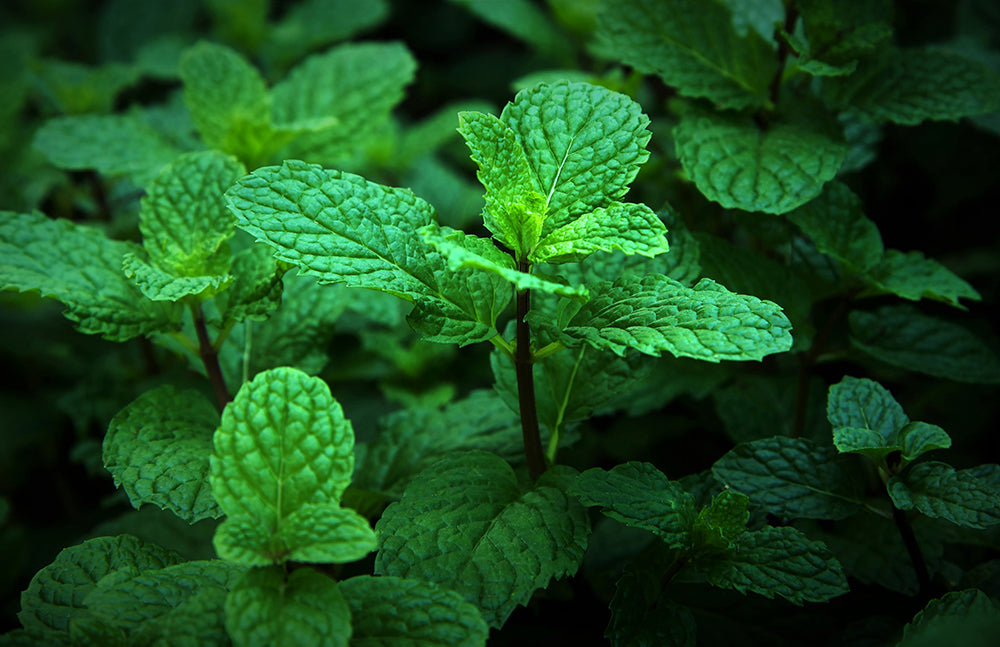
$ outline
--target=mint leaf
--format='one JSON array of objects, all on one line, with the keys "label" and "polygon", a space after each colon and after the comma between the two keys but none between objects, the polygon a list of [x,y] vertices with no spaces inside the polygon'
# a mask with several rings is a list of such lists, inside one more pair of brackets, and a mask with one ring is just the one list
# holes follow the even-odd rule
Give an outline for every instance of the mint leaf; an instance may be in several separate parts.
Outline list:
[{"label": "mint leaf", "polygon": [[854,74],[831,87],[831,95],[838,101],[876,121],[889,121],[906,125],[914,125],[927,120],[957,120],[963,117],[985,114],[1000,109],[1000,78],[987,64],[941,49],[909,48],[887,50],[881,55],[862,64]]},{"label": "mint leaf", "polygon": [[372,551],[374,544],[371,529],[352,511],[337,511],[337,504],[350,481],[354,463],[354,432],[324,382],[288,367],[263,372],[242,386],[235,399],[224,410],[220,427],[215,433],[210,478],[214,497],[228,518],[217,530],[215,546],[222,558],[258,565],[287,560],[310,561],[353,561]]},{"label": "mint leaf", "polygon": [[195,296],[203,300],[212,296],[231,282],[233,278],[227,274],[203,276],[177,276],[146,262],[143,252],[129,252],[123,257],[122,270],[127,277],[132,280],[146,298],[156,302],[176,302],[188,296]]},{"label": "mint leaf", "polygon": [[721,554],[715,553],[698,557],[694,563],[712,585],[736,590],[742,593],[753,592],[769,598],[780,596],[797,605],[807,602],[823,602],[848,592],[849,588],[840,564],[822,543],[810,540],[798,529],[786,527],[769,527],[756,531],[743,533],[738,540],[738,549]]},{"label": "mint leaf", "polygon": [[605,208],[601,207],[551,232],[541,240],[530,256],[534,262],[560,263],[581,260],[596,251],[620,251],[628,255],[636,254],[651,257],[668,251],[665,225],[647,205],[613,202]]},{"label": "mint leaf", "polygon": [[571,491],[585,506],[601,506],[601,511],[606,515],[629,526],[641,528],[657,534],[670,548],[687,548],[690,542],[689,534],[693,525],[700,516],[696,511],[694,498],[676,482],[670,480],[650,463],[628,462],[608,471],[598,468],[589,469],[578,476]]},{"label": "mint leaf", "polygon": [[749,498],[742,494],[728,490],[724,490],[712,499],[711,503],[700,510],[691,529],[692,541],[695,547],[702,549],[728,550],[733,549],[739,550],[738,541],[745,531],[750,514],[748,510]]},{"label": "mint leaf", "polygon": [[901,474],[892,478],[888,484],[889,493],[895,505],[903,510],[915,509],[930,517],[943,519],[964,527],[983,529],[1000,524],[1000,511],[995,503],[1000,497],[1000,489],[994,481],[980,476],[976,468],[960,470],[941,462],[922,462],[911,466]]},{"label": "mint leaf", "polygon": [[851,427],[838,427],[833,430],[833,443],[839,453],[854,453],[864,455],[881,464],[886,457],[893,452],[901,450],[898,445],[891,445],[878,433],[870,429]]},{"label": "mint leaf", "polygon": [[598,36],[603,52],[647,74],[657,73],[667,85],[675,87],[682,96],[705,97],[723,109],[758,108],[768,104],[768,87],[777,69],[772,45],[755,31],[748,31],[740,35],[732,23],[730,11],[720,3],[679,0],[667,4],[653,0],[630,0],[607,6],[598,19]]},{"label": "mint leaf", "polygon": [[863,503],[855,489],[850,475],[837,459],[837,455],[832,449],[801,438],[776,437],[740,444],[717,461],[712,468],[712,475],[721,483],[750,497],[751,501],[771,513],[786,518],[842,519],[858,512]]},{"label": "mint leaf", "polygon": [[763,131],[750,117],[698,111],[684,114],[673,132],[677,154],[685,171],[705,197],[726,207],[749,211],[782,214],[801,206],[820,194],[824,184],[833,178],[846,156],[848,148],[840,139],[812,122],[776,121]]},{"label": "mint leaf", "polygon": [[[247,320],[261,321],[266,319],[279,305],[283,305],[283,285],[282,278],[287,266],[279,265],[272,255],[270,248],[265,245],[254,245],[232,256],[230,272],[235,278],[225,291],[215,296],[215,302],[222,314],[223,326]],[[322,312],[313,312],[312,317],[322,320]]]},{"label": "mint leaf", "polygon": [[122,259],[128,253],[136,253],[141,249],[132,243],[110,240],[97,229],[63,220],[52,220],[39,213],[23,214],[0,211],[0,289],[39,290],[42,295],[54,298],[67,306],[65,316],[76,323],[80,332],[102,335],[106,340],[123,341],[134,337],[175,329],[181,314],[179,307],[169,303],[154,303],[144,298],[137,288],[129,282],[122,271]]},{"label": "mint leaf", "polygon": [[871,432],[873,439],[880,439],[878,446],[896,445],[898,441],[898,432],[910,422],[902,407],[882,385],[869,379],[846,376],[837,384],[830,386],[827,404],[827,417],[830,423],[835,429],[845,427]]},{"label": "mint leaf", "polygon": [[890,248],[880,263],[870,269],[864,278],[878,289],[912,301],[917,301],[926,298],[944,302],[961,309],[966,309],[958,300],[962,298],[978,301],[982,298],[974,288],[935,260],[926,258],[921,251],[902,252]]},{"label": "mint leaf", "polygon": [[225,604],[225,626],[234,644],[239,646],[266,645],[277,647],[291,647],[301,645],[314,645],[318,647],[348,647],[351,635],[351,617],[348,605],[334,580],[312,569],[298,569],[286,574],[280,566],[250,569],[231,589]]},{"label": "mint leaf", "polygon": [[103,462],[113,476],[116,484],[124,489],[134,507],[149,503],[172,512],[190,523],[206,518],[217,518],[223,514],[214,500],[208,481],[209,462],[212,446],[212,435],[219,423],[219,415],[214,405],[199,392],[191,390],[180,391],[168,385],[145,392],[113,418],[103,442]]},{"label": "mint leaf", "polygon": [[867,271],[880,262],[884,251],[881,235],[875,223],[866,217],[860,199],[845,185],[837,180],[826,184],[819,196],[786,215],[794,223],[811,239],[819,251],[843,263],[851,272],[860,273]]},{"label": "mint leaf", "polygon": [[102,578],[118,571],[137,574],[144,571],[160,569],[182,561],[180,555],[129,535],[121,535],[116,537],[99,537],[62,550],[52,563],[37,572],[28,587],[21,595],[21,610],[17,615],[21,623],[28,631],[42,631],[49,628],[68,632],[71,623],[90,614],[83,601]]},{"label": "mint leaf", "polygon": [[323,282],[342,282],[350,286],[377,289],[411,301],[416,305],[409,321],[431,340],[465,344],[484,340],[495,334],[495,319],[512,297],[507,282],[483,272],[450,270],[444,257],[422,239],[417,230],[433,222],[433,208],[408,191],[375,184],[360,177],[289,159],[280,167],[265,167],[239,180],[226,194],[230,208],[236,213],[240,227],[277,249],[276,258],[298,265],[304,273],[317,277]]},{"label": "mint leaf", "polygon": [[941,428],[936,425],[918,421],[907,424],[899,433],[899,441],[901,445],[903,458],[908,461],[912,461],[924,453],[938,449],[950,448],[952,443],[950,436]]},{"label": "mint leaf", "polygon": [[966,328],[946,320],[926,315],[909,305],[888,305],[870,312],[856,311],[850,313],[851,342],[856,347],[875,358],[894,366],[960,382],[992,384],[1000,382],[1000,361],[991,348]]},{"label": "mint leaf", "polygon": [[646,129],[649,122],[640,105],[625,95],[592,84],[563,82],[551,85],[543,84],[517,94],[513,102],[506,104],[499,119],[514,132],[525,153],[528,163],[545,200],[545,218],[542,232],[543,236],[598,207],[605,207],[625,194],[630,184],[649,155],[645,148],[652,134]]},{"label": "mint leaf", "polygon": [[[663,275],[651,274],[641,278],[626,277],[613,283],[601,282],[590,285],[591,299],[572,315],[562,331],[554,331],[567,346],[575,346],[584,342],[597,349],[610,350],[622,357],[629,348],[657,357],[664,351],[678,357],[690,357],[713,362],[724,360],[758,360],[767,354],[784,351],[791,347],[790,324],[777,304],[746,295],[735,294],[709,279],[703,279],[691,289]],[[529,313],[529,321],[534,325],[551,326],[553,322],[541,320]]]},{"label": "mint leaf", "polygon": [[967,589],[960,591],[952,591],[939,598],[930,601],[903,629],[903,637],[896,647],[930,647],[954,641],[972,647],[987,647],[1000,630],[1000,610],[992,599],[985,593],[977,589]]},{"label": "mint leaf", "polygon": [[574,573],[580,564],[589,534],[589,524],[585,510],[564,491],[567,473],[559,469],[548,469],[533,490],[522,490],[511,467],[496,455],[479,451],[449,454],[414,478],[399,501],[387,507],[375,528],[380,546],[375,562],[375,573],[425,580],[441,584],[462,594],[464,598],[477,605],[490,627],[500,627],[516,606],[526,604],[534,591],[547,585],[551,579]]},{"label": "mint leaf", "polygon": [[166,167],[149,186],[141,205],[139,227],[143,237],[143,246],[155,266],[177,277],[195,277],[208,274],[217,274],[228,269],[228,261],[223,265],[213,258],[235,231],[235,218],[226,208],[223,198],[226,189],[245,173],[244,167],[234,158],[215,151],[203,151],[182,155]]},{"label": "mint leaf", "polygon": [[431,582],[388,576],[357,576],[340,582],[339,587],[350,607],[352,631],[351,645],[355,647],[375,647],[383,645],[405,644],[417,647],[448,645],[456,647],[468,647],[485,646],[489,629],[475,606],[466,601],[457,593]]}]

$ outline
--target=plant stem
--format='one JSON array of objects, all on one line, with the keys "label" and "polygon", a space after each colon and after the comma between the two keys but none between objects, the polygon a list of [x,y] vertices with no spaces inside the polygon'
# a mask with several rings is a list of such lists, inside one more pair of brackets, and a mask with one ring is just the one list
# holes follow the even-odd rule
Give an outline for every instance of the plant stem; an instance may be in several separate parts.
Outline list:
[{"label": "plant stem", "polygon": [[[525,289],[516,293],[516,343],[514,359],[524,448],[531,479],[536,481],[546,469],[538,422],[533,377],[533,361],[530,343],[530,330],[526,319],[530,306],[530,290]],[[518,261],[518,270],[527,273],[531,268],[526,261]]]},{"label": "plant stem", "polygon": [[891,506],[893,518],[913,565],[917,579],[921,598],[928,602],[932,597],[930,576],[917,539],[909,520],[904,512],[893,504]]},{"label": "plant stem", "polygon": [[[786,38],[778,38],[779,43],[777,55],[778,59],[778,66],[770,85],[770,99],[772,104],[776,106],[779,100],[782,81],[788,58],[791,52],[791,49]],[[786,33],[792,34],[799,15],[797,8],[794,1],[786,2],[785,18],[783,28]]]},{"label": "plant stem", "polygon": [[200,304],[190,306],[198,341],[199,354],[211,383],[220,412],[231,399],[219,364],[217,352],[209,338],[203,311]]}]

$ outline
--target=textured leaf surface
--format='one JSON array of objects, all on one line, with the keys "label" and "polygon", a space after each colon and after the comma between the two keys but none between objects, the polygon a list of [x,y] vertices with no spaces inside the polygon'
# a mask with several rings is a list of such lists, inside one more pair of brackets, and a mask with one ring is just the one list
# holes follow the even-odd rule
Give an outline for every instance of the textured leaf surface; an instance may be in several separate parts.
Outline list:
[{"label": "textured leaf surface", "polygon": [[628,0],[608,5],[599,17],[598,34],[604,49],[621,61],[646,73],[656,73],[683,96],[704,97],[723,108],[754,108],[763,106],[768,100],[768,86],[777,68],[772,46],[755,31],[747,31],[741,36],[733,25],[729,10],[722,3],[691,0],[676,0],[668,3],[654,0]]},{"label": "textured leaf surface", "polygon": [[918,421],[906,425],[899,433],[899,441],[902,448],[902,455],[905,460],[910,461],[929,451],[940,449],[950,448],[952,443],[950,436],[940,426]]},{"label": "textured leaf surface", "polygon": [[89,614],[84,605],[84,600],[101,578],[118,571],[137,574],[143,571],[160,569],[183,561],[180,555],[129,535],[122,535],[115,537],[99,537],[62,550],[53,562],[36,573],[28,587],[21,595],[21,610],[17,617],[27,630],[57,629],[67,631],[72,620]]},{"label": "textured leaf surface", "polygon": [[249,570],[232,588],[225,605],[226,627],[234,644],[239,647],[296,647],[302,645],[313,645],[317,647],[348,647],[351,635],[350,610],[335,581],[312,569],[296,569],[286,576],[280,566]]},{"label": "textured leaf surface", "polygon": [[376,539],[368,521],[352,509],[329,503],[304,505],[293,512],[284,520],[279,535],[280,539],[289,550],[288,559],[292,561],[319,563],[343,563],[359,559],[376,549]]},{"label": "textured leaf surface", "polygon": [[144,254],[130,252],[125,254],[122,264],[122,270],[127,277],[133,281],[145,298],[157,302],[171,302],[178,301],[188,296],[196,296],[203,300],[210,297],[230,282],[233,278],[226,274],[210,276],[176,276],[146,262],[143,258]]},{"label": "textured leaf surface", "polygon": [[870,355],[889,364],[910,370],[961,382],[982,383],[1000,383],[1000,361],[989,346],[966,328],[946,320],[922,314],[919,310],[907,305],[889,305],[870,312],[854,311],[849,316],[853,345]]},{"label": "textured leaf surface", "polygon": [[535,590],[547,585],[551,579],[574,573],[580,564],[589,534],[589,524],[585,509],[565,493],[566,474],[562,470],[550,469],[533,490],[522,490],[511,467],[496,455],[478,451],[450,454],[413,479],[400,501],[388,506],[375,528],[381,546],[375,562],[375,574],[415,578],[439,583],[460,593],[478,606],[489,626],[500,627],[516,606],[526,604]]},{"label": "textured leaf surface", "polygon": [[752,503],[786,519],[799,518],[840,519],[858,512],[862,502],[856,494],[849,475],[837,460],[837,454],[832,449],[801,438],[775,437],[741,444],[719,459],[712,467],[712,474],[719,481],[734,490],[749,496]]},{"label": "textured leaf surface", "polygon": [[962,309],[966,308],[958,302],[962,298],[978,301],[982,298],[973,287],[935,260],[926,258],[921,251],[904,252],[889,249],[880,263],[871,269],[865,278],[877,288],[909,300],[916,301],[925,298],[941,301]]},{"label": "textured leaf surface", "polygon": [[489,630],[475,605],[468,603],[458,593],[430,582],[387,576],[379,577],[359,576],[342,581],[339,586],[350,607],[353,632],[350,644],[355,647],[375,647],[406,644],[415,647],[449,646],[458,647],[485,646]]},{"label": "textured leaf surface", "polygon": [[821,194],[801,207],[787,214],[788,218],[810,237],[819,251],[842,262],[853,272],[860,273],[872,268],[882,259],[884,248],[881,235],[875,223],[865,216],[860,199],[845,185],[837,181],[826,183]]},{"label": "textured leaf surface", "polygon": [[[235,278],[225,291],[216,297],[216,303],[223,316],[224,325],[230,322],[240,322],[248,319],[256,321],[263,320],[279,306],[283,304],[283,285],[282,278],[285,273],[285,266],[279,266],[267,245],[254,245],[233,256],[230,271]],[[317,312],[318,319],[322,319],[322,314]]]},{"label": "textured leaf surface", "polygon": [[1000,610],[995,602],[985,593],[977,589],[967,589],[959,591],[951,591],[939,598],[930,601],[903,629],[903,638],[896,647],[932,647],[936,645],[952,643],[966,645],[970,647],[986,647],[991,644],[1000,630]]},{"label": "textured leaf surface", "polygon": [[771,527],[742,534],[739,539],[739,549],[722,555],[702,558],[696,562],[699,569],[703,571],[712,585],[736,590],[742,593],[753,592],[769,598],[780,596],[798,605],[808,602],[822,602],[849,592],[848,582],[839,563],[822,543],[808,539],[805,534],[793,527]]},{"label": "textured leaf surface", "polygon": [[[678,357],[690,357],[715,362],[722,360],[759,360],[765,355],[791,348],[790,324],[778,305],[752,296],[735,294],[709,279],[703,279],[691,289],[665,276],[652,274],[641,278],[627,277],[612,283],[603,282],[590,285],[591,299],[570,318],[559,337],[569,346],[585,342],[597,349],[611,350],[622,357],[629,348],[657,357],[665,351]],[[541,326],[552,322],[537,321]]]},{"label": "textured leaf surface", "polygon": [[581,260],[596,251],[620,251],[628,255],[636,254],[651,257],[668,251],[666,228],[656,214],[647,205],[639,204],[612,202],[606,208],[601,207],[549,233],[531,254],[531,259],[536,262],[556,263]]},{"label": "textured leaf surface", "polygon": [[882,385],[869,379],[846,376],[838,383],[830,387],[827,403],[827,417],[833,428],[848,427],[874,432],[882,441],[881,445],[887,446],[896,444],[898,432],[910,422],[902,407]]},{"label": "textured leaf surface", "polygon": [[466,270],[455,272],[448,268],[446,259],[423,239],[417,230],[433,222],[433,208],[410,192],[371,183],[358,176],[290,160],[279,167],[266,167],[244,177],[226,194],[242,228],[275,248],[277,258],[297,265],[306,273],[328,283],[342,282],[350,286],[376,289],[413,301],[417,307],[410,320],[431,340],[467,343],[488,339],[494,332],[495,319],[512,297],[507,282],[488,273]]},{"label": "textured leaf surface", "polygon": [[103,461],[118,485],[124,489],[134,508],[148,502],[172,512],[190,523],[206,518],[217,518],[223,514],[214,500],[208,481],[209,459],[212,449],[212,436],[219,423],[219,415],[213,404],[200,393],[192,390],[179,391],[172,386],[166,385],[144,393],[113,418],[103,442]]},{"label": "textured leaf surface", "polygon": [[710,504],[700,510],[692,527],[693,542],[696,547],[712,549],[738,549],[737,540],[746,530],[746,525],[749,520],[749,498],[742,494],[728,490],[724,490],[713,498]]},{"label": "textured leaf surface", "polygon": [[580,474],[571,491],[585,506],[600,506],[604,514],[627,525],[648,530],[660,537],[668,546],[676,548],[687,547],[690,541],[689,533],[698,516],[694,498],[676,482],[670,480],[650,463],[630,462],[617,466],[609,471],[594,467]]},{"label": "textured leaf surface", "polygon": [[915,509],[930,517],[944,519],[961,526],[978,529],[984,529],[1000,523],[1000,508],[996,505],[1000,497],[1000,490],[995,482],[980,477],[975,469],[957,470],[948,464],[937,462],[924,462],[913,465],[901,475],[892,478],[888,485],[889,492],[896,506],[904,510]]},{"label": "textured leaf surface", "polygon": [[649,122],[640,105],[627,96],[599,86],[583,83],[559,83],[539,86],[520,92],[503,110],[500,120],[513,131],[525,152],[529,165],[545,200],[547,216],[543,225],[543,236],[597,207],[602,207],[622,196],[649,155],[645,148],[652,134],[646,129]]},{"label": "textured leaf surface", "polygon": [[158,304],[146,299],[122,272],[122,259],[127,253],[140,251],[138,247],[129,242],[109,240],[100,230],[62,220],[52,220],[38,213],[30,214],[0,212],[0,287],[22,291],[39,290],[42,295],[54,298],[67,306],[66,316],[75,322],[82,332],[102,335],[107,339],[121,341],[174,328],[181,314],[173,304]]},{"label": "textured leaf surface", "polygon": [[763,131],[751,118],[717,113],[692,112],[683,116],[673,132],[678,156],[685,170],[705,197],[728,208],[779,214],[793,210],[819,195],[825,182],[833,178],[847,154],[847,145],[812,124],[776,121]]}]

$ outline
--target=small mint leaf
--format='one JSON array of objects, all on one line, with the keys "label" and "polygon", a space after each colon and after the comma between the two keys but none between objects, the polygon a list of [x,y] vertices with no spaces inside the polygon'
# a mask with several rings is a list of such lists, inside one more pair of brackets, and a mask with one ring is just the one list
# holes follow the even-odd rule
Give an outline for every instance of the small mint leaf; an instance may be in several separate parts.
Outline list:
[{"label": "small mint leaf", "polygon": [[225,602],[225,626],[235,645],[266,645],[276,647],[293,647],[301,645],[320,647],[348,647],[351,635],[350,610],[335,580],[309,568],[297,569],[287,574],[280,566],[250,569],[232,588]]},{"label": "small mint leaf", "polygon": [[691,529],[693,544],[696,549],[723,550],[734,548],[746,529],[750,514],[748,508],[749,500],[747,496],[727,489],[722,491],[712,499],[711,503],[700,510]]},{"label": "small mint leaf", "polygon": [[902,252],[890,248],[880,263],[871,268],[865,276],[865,280],[881,291],[893,294],[912,301],[918,301],[924,298],[940,301],[964,310],[968,309],[958,301],[962,298],[978,301],[982,298],[973,287],[935,260],[926,258],[921,251]]},{"label": "small mint leaf", "polygon": [[354,510],[330,503],[318,503],[301,506],[285,518],[278,535],[290,561],[316,563],[343,563],[358,560],[376,549],[376,538],[369,522]]},{"label": "small mint leaf", "polygon": [[874,436],[869,440],[863,440],[858,432],[850,432],[849,436],[859,442],[872,443],[864,446],[873,447],[886,447],[898,445],[898,432],[910,422],[902,407],[882,385],[869,379],[846,376],[838,383],[830,387],[827,402],[827,417],[833,428],[849,428],[873,432],[882,442],[876,441]]},{"label": "small mint leaf", "polygon": [[652,257],[668,251],[666,226],[647,205],[613,202],[606,207],[600,207],[550,232],[531,253],[530,257],[533,262],[559,263],[579,261],[597,251],[620,251],[627,255],[639,254],[643,256]]},{"label": "small mint leaf", "polygon": [[[278,263],[274,258],[269,247],[265,245],[253,245],[233,256],[230,272],[235,278],[226,290],[216,296],[215,302],[223,316],[223,325],[241,322],[246,320],[257,321],[265,320],[278,306],[282,305],[283,285],[282,278],[288,266]],[[320,313],[314,313],[321,319]]]},{"label": "small mint leaf", "polygon": [[212,435],[219,423],[219,415],[214,405],[199,392],[191,390],[179,391],[171,386],[163,386],[144,393],[113,418],[103,442],[103,462],[113,476],[116,484],[124,489],[134,507],[149,503],[170,511],[190,523],[206,518],[217,518],[223,514],[214,500],[208,481],[209,459],[212,449]]},{"label": "small mint leaf", "polygon": [[924,453],[938,449],[946,449],[951,447],[952,441],[949,435],[940,426],[918,421],[909,423],[899,432],[899,436],[903,458],[908,461],[913,461]]},{"label": "small mint leaf", "polygon": [[484,647],[490,630],[476,607],[463,599],[458,593],[431,582],[388,576],[375,577],[366,575],[354,577],[340,582],[339,587],[350,607],[352,631],[351,644],[361,647],[373,647],[380,645],[407,644],[416,647],[430,647],[436,645],[448,645],[454,647]]},{"label": "small mint leaf", "polygon": [[188,296],[198,297],[201,302],[225,288],[234,278],[227,274],[207,276],[178,276],[154,266],[144,260],[145,254],[130,252],[123,257],[122,268],[125,275],[132,280],[146,298],[156,302],[176,302]]},{"label": "small mint leaf", "polygon": [[886,439],[879,433],[870,429],[854,427],[838,427],[833,430],[833,443],[839,453],[854,453],[867,456],[880,465],[890,453],[902,450],[898,444],[887,444]]},{"label": "small mint leaf", "polygon": [[912,465],[900,475],[894,477],[889,481],[888,490],[896,506],[903,510],[914,509],[932,518],[940,518],[960,526],[977,529],[983,529],[1000,524],[1000,510],[995,503],[1000,497],[1000,488],[995,481],[981,476],[976,468],[963,470],[958,470],[947,464],[939,462],[922,462]]},{"label": "small mint leaf", "polygon": [[864,273],[881,261],[884,251],[881,235],[876,224],[865,216],[860,199],[845,185],[837,180],[825,185],[820,195],[785,216],[794,223],[811,239],[819,251],[841,262],[854,273]]}]

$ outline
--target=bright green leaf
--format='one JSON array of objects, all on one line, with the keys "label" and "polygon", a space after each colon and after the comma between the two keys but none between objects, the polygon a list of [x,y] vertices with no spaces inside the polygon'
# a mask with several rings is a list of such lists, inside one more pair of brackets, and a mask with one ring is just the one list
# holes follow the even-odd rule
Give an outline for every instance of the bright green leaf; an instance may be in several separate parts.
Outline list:
[{"label": "bright green leaf", "polygon": [[912,461],[924,453],[938,449],[950,448],[952,444],[951,438],[943,429],[936,425],[918,421],[910,423],[901,429],[899,433],[899,442],[902,447],[902,455],[905,460]]},{"label": "bright green leaf", "polygon": [[715,496],[709,505],[700,510],[692,526],[693,545],[697,548],[723,550],[738,548],[737,542],[746,530],[746,526],[750,515],[748,508],[749,500],[748,496],[726,489]]},{"label": "bright green leaf", "polygon": [[288,551],[288,560],[313,563],[342,563],[358,560],[376,549],[376,538],[369,521],[353,510],[331,503],[304,504],[284,519],[278,534],[283,546]]},{"label": "bright green leaf", "polygon": [[219,415],[214,405],[199,392],[191,390],[180,391],[168,385],[145,392],[113,418],[103,442],[103,463],[113,476],[116,484],[124,489],[134,508],[148,502],[174,513],[190,523],[206,518],[216,518],[222,515],[214,499],[208,482],[209,462],[212,446],[212,435],[219,423]]},{"label": "bright green leaf", "polygon": [[958,470],[942,462],[921,462],[911,466],[901,474],[892,478],[887,487],[895,505],[903,510],[915,509],[930,517],[944,519],[958,525],[971,528],[982,529],[1000,524],[1000,509],[996,506],[1000,497],[1000,490],[995,483],[980,477],[974,469]]},{"label": "bright green leaf", "polygon": [[433,647],[445,645],[453,647],[485,647],[489,629],[476,607],[463,599],[460,594],[431,582],[388,576],[358,576],[340,582],[339,586],[350,607],[353,632],[351,643],[352,647],[377,647],[406,644],[415,647]]},{"label": "bright green leaf", "polygon": [[826,184],[821,194],[804,205],[785,215],[811,238],[819,251],[845,264],[852,272],[859,273],[872,268],[882,259],[884,249],[881,235],[875,223],[865,216],[860,199],[843,183],[835,181]]},{"label": "bright green leaf", "polygon": [[[255,321],[265,320],[271,312],[283,304],[283,284],[282,280],[286,267],[279,264],[273,256],[269,247],[265,245],[253,245],[233,256],[230,271],[235,278],[226,290],[216,296],[215,302],[223,316],[224,324],[248,320]],[[321,313],[315,311],[311,316],[321,319]]]},{"label": "bright green leaf", "polygon": [[[827,402],[827,417],[830,423],[835,429],[845,427],[874,432],[883,441],[872,447],[896,445],[899,431],[911,421],[889,391],[880,384],[869,379],[845,376],[840,382],[830,387]],[[860,438],[856,433],[852,437]]]},{"label": "bright green leaf", "polygon": [[668,248],[665,225],[647,205],[613,202],[606,207],[600,207],[551,232],[541,240],[530,256],[532,261],[554,263],[578,261],[597,251],[611,252],[617,250],[629,255],[637,254],[650,257],[667,252]]},{"label": "bright green leaf", "polygon": [[547,586],[551,579],[575,573],[583,556],[589,533],[589,522],[585,509],[564,491],[565,472],[554,467],[543,475],[534,489],[522,490],[510,465],[488,452],[475,451],[449,454],[416,477],[407,488],[401,500],[387,507],[375,528],[381,546],[375,562],[375,574],[415,578],[438,583],[461,593],[466,599],[476,604],[491,627],[500,627],[516,606],[526,604],[535,590]]},{"label": "bright green leaf", "polygon": [[935,260],[926,258],[922,252],[916,250],[906,253],[893,249],[889,249],[880,263],[870,269],[864,278],[878,289],[912,301],[928,298],[944,302],[961,309],[966,309],[958,300],[962,298],[978,301],[982,298],[973,287]]},{"label": "bright green leaf", "polygon": [[348,605],[334,580],[312,569],[298,569],[286,574],[280,566],[251,569],[233,587],[225,603],[225,624],[235,647],[299,647],[305,645],[320,647],[348,647],[351,635],[351,615]]},{"label": "bright green leaf", "polygon": [[209,298],[232,281],[232,276],[226,274],[203,276],[177,276],[153,265],[144,260],[145,254],[141,252],[129,252],[123,257],[122,272],[135,283],[141,293],[148,299],[155,302],[176,302],[188,296],[199,297],[199,301]]}]

